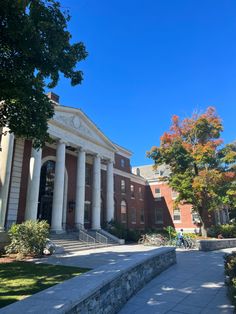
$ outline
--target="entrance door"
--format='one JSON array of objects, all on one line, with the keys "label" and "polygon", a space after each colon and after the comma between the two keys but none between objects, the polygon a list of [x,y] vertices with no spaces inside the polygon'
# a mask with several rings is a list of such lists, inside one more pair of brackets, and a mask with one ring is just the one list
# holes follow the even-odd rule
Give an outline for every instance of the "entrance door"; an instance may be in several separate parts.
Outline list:
[{"label": "entrance door", "polygon": [[54,187],[55,169],[55,162],[51,160],[45,162],[42,166],[41,170],[40,185],[39,195],[38,214],[38,219],[41,220],[46,220],[50,225],[51,223],[52,210],[53,194]]},{"label": "entrance door", "polygon": [[45,220],[50,224],[51,224],[52,208],[52,204],[53,198],[52,196],[44,195],[41,198],[39,211],[38,212],[38,219],[41,220]]}]

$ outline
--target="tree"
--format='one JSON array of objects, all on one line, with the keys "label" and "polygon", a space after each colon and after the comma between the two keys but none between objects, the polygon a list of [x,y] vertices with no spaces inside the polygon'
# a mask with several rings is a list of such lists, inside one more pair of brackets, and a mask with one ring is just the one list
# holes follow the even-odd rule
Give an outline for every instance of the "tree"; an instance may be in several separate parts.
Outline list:
[{"label": "tree", "polygon": [[166,164],[170,168],[171,174],[166,180],[173,189],[178,192],[178,197],[175,204],[182,203],[191,204],[194,211],[199,214],[202,226],[202,233],[206,236],[206,229],[208,225],[208,216],[209,212],[227,207],[232,209],[236,204],[236,186],[235,182],[236,176],[236,170],[235,166],[236,156],[236,143],[230,144],[223,147],[220,137],[223,128],[221,119],[218,117],[214,108],[209,107],[205,113],[201,114],[193,114],[191,118],[187,118],[181,121],[178,116],[172,116],[172,124],[169,132],[165,132],[161,138],[159,147],[152,147],[147,156],[155,161],[155,167],[162,164]]},{"label": "tree", "polygon": [[75,68],[77,63],[86,58],[87,54],[83,43],[70,43],[71,35],[67,29],[67,24],[70,19],[68,12],[62,12],[59,2],[54,0],[1,0],[0,17],[0,99],[0,127],[8,126],[13,133],[17,136],[33,140],[35,147],[42,146],[49,138],[47,131],[47,122],[54,114],[53,104],[45,94],[45,88],[53,88],[57,85],[60,73],[64,74],[65,77],[70,79],[73,86],[81,83],[83,78],[83,73]]}]

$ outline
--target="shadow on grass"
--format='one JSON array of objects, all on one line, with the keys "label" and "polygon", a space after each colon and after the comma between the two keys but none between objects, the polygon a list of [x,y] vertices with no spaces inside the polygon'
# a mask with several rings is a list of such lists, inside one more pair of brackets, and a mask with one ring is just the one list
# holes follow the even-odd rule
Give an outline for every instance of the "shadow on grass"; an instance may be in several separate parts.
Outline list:
[{"label": "shadow on grass", "polygon": [[6,263],[1,263],[0,266],[0,308],[31,295],[48,288],[59,283],[69,279],[75,276],[78,276],[90,270],[83,268],[66,266],[43,264],[36,264],[29,262],[18,262]]}]

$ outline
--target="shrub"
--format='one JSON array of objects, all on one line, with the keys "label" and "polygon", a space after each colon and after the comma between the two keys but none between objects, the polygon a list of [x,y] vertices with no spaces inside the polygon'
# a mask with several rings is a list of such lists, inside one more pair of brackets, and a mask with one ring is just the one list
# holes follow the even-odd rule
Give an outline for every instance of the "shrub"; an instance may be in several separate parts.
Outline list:
[{"label": "shrub", "polygon": [[235,307],[236,305],[236,252],[233,252],[230,254],[225,255],[224,260],[225,271],[226,279],[226,283],[228,287],[228,293],[231,300]]},{"label": "shrub", "polygon": [[45,221],[34,221],[28,220],[21,224],[13,224],[8,232],[10,239],[10,244],[6,248],[6,253],[16,253],[19,257],[23,257],[28,255],[33,256],[41,256],[45,247],[49,233],[49,224]]},{"label": "shrub", "polygon": [[129,230],[131,229],[127,230],[127,236],[126,240],[129,241],[134,242],[138,242],[138,241],[143,233],[143,231],[139,230]]},{"label": "shrub", "polygon": [[108,231],[110,233],[119,238],[123,239],[127,239],[127,230],[122,224],[117,222],[113,220],[106,225],[104,229]]},{"label": "shrub", "polygon": [[232,238],[236,237],[236,225],[234,224],[223,224],[225,225],[221,225],[211,226],[208,230],[208,235],[212,237],[217,237],[221,234],[224,238]]},{"label": "shrub", "polygon": [[124,225],[116,221],[113,220],[108,223],[109,224],[103,225],[103,228],[115,236],[122,239],[125,239],[126,241],[137,242],[143,232],[144,231],[139,230],[135,230],[127,229],[127,226]]},{"label": "shrub", "polygon": [[174,227],[170,226],[165,227],[163,228],[167,233],[168,237],[170,240],[176,237],[177,235],[177,233]]}]

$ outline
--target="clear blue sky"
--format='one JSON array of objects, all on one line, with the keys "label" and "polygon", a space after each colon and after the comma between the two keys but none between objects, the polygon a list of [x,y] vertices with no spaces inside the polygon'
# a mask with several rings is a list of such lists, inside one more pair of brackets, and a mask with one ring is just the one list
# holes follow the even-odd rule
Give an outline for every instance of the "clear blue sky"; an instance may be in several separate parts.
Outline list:
[{"label": "clear blue sky", "polygon": [[236,139],[236,0],[92,0],[61,0],[63,7],[70,10],[72,18],[69,24],[69,29],[73,37],[73,41],[83,41],[89,53],[88,58],[77,67],[84,71],[84,80],[82,85],[71,87],[69,81],[62,79],[54,91],[60,95],[61,104],[82,109],[111,140],[133,151],[132,166],[152,163],[145,156],[145,152],[155,145],[159,145],[159,137],[169,128],[171,116],[176,114],[182,117],[190,116],[195,109],[204,110],[209,106],[215,106],[224,123],[224,130],[222,137],[227,143]]}]

